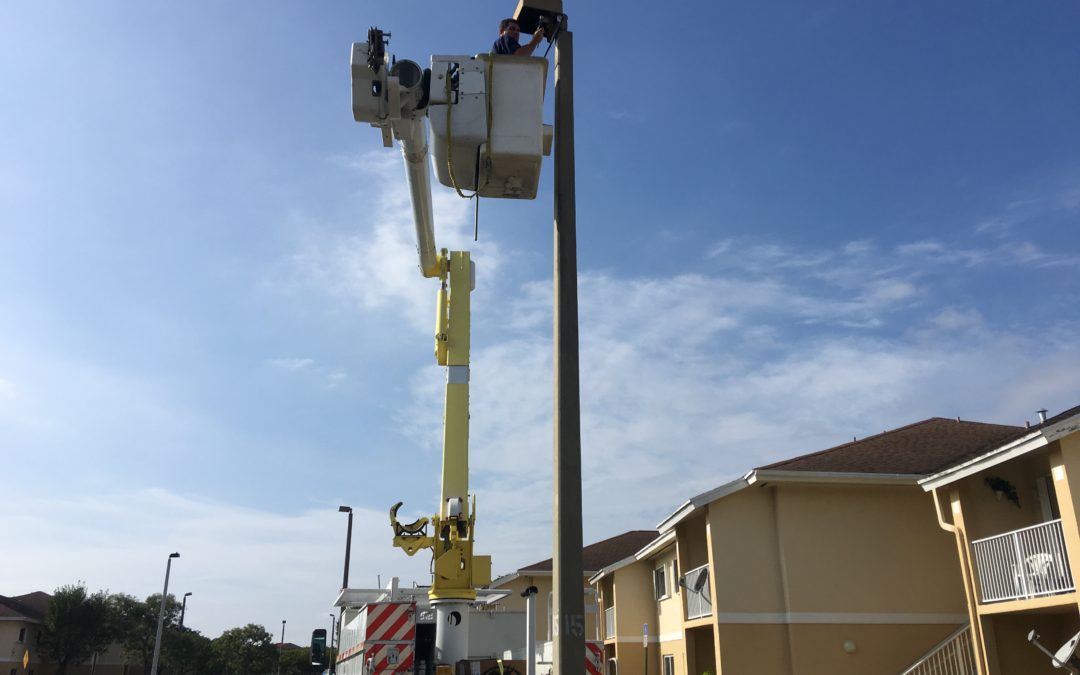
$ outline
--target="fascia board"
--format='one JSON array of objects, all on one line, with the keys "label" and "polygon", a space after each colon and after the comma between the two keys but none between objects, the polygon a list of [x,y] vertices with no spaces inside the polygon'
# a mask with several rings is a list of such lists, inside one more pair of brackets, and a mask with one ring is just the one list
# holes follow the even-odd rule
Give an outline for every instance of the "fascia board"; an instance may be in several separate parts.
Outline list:
[{"label": "fascia board", "polygon": [[669,530],[651,542],[634,554],[633,560],[642,560],[649,557],[663,548],[675,541],[676,533],[674,530]]},{"label": "fascia board", "polygon": [[927,492],[965,478],[988,468],[1004,463],[1047,445],[1050,441],[1043,435],[1042,431],[1036,431],[989,452],[937,473],[926,477],[919,481],[919,485]]},{"label": "fascia board", "polygon": [[656,526],[657,531],[664,531],[673,527],[692,513],[696,508],[689,499]]},{"label": "fascia board", "polygon": [[695,496],[688,500],[665,519],[655,527],[659,532],[664,533],[674,529],[676,525],[684,520],[699,508],[747,487],[747,477],[752,474],[748,473],[743,477],[722,485],[709,491]]},{"label": "fascia board", "polygon": [[1047,438],[1048,442],[1052,442],[1061,438],[1080,431],[1080,413],[1055,424],[1051,427],[1042,429],[1042,434]]},{"label": "fascia board", "polygon": [[796,471],[773,470],[757,470],[748,475],[747,483],[751,485],[758,483],[789,483],[840,484],[871,485],[916,485],[921,474],[897,474],[875,473]]},{"label": "fascia board", "polygon": [[594,584],[610,574],[637,561],[636,556],[630,556],[603,568],[588,579],[590,584]]},{"label": "fascia board", "polygon": [[488,586],[490,588],[496,588],[502,585],[513,581],[522,575],[518,572],[513,572],[501,576],[492,581]]}]

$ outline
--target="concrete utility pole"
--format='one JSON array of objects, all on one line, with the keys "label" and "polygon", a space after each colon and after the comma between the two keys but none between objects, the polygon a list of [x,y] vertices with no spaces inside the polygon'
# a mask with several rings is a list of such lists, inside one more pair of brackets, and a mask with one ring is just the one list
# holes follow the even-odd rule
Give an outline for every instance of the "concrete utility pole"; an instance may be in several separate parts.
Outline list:
[{"label": "concrete utility pole", "polygon": [[169,578],[171,569],[171,560],[180,556],[179,552],[174,552],[168,556],[164,587],[160,605],[151,670],[151,675],[157,675],[161,646],[164,616],[168,591]]},{"label": "concrete utility pole", "polygon": [[576,247],[576,210],[573,94],[573,42],[566,16],[562,15],[555,41],[554,277],[554,481],[553,584],[555,591],[553,605],[554,675],[583,675],[585,671],[585,638],[581,471],[579,358]]}]

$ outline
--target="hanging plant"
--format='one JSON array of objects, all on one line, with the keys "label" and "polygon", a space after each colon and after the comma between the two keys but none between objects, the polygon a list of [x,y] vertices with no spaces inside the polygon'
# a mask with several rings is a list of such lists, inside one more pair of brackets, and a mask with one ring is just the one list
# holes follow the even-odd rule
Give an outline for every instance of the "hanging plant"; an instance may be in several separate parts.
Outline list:
[{"label": "hanging plant", "polygon": [[1017,508],[1020,508],[1019,498],[1015,488],[1012,483],[1005,479],[997,476],[989,476],[985,478],[985,482],[995,493],[998,499],[1006,498],[1011,502],[1015,504]]}]

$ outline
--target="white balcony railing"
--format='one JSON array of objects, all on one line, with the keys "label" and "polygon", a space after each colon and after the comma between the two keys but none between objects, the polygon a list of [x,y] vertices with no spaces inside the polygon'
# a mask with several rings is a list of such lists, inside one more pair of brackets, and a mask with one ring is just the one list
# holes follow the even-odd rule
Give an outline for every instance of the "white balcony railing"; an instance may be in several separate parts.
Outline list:
[{"label": "white balcony railing", "polygon": [[936,646],[927,654],[909,668],[903,671],[900,675],[975,675],[976,671],[974,660],[970,629],[968,625],[964,625]]},{"label": "white balcony railing", "polygon": [[616,637],[615,628],[615,624],[614,607],[609,607],[604,610],[604,639],[612,639]]},{"label": "white balcony railing", "polygon": [[712,607],[709,587],[708,566],[704,565],[686,572],[683,583],[685,589],[686,611],[686,616],[688,620],[712,615]]},{"label": "white balcony railing", "polygon": [[1037,597],[1071,591],[1075,589],[1064,541],[1061,520],[1044,523],[972,542],[982,603]]}]

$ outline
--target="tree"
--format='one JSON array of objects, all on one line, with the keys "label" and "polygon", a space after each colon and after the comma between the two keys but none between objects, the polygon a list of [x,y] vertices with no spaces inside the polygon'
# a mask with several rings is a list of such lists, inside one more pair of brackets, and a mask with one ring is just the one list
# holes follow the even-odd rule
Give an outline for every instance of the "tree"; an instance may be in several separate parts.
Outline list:
[{"label": "tree", "polygon": [[103,590],[89,595],[84,584],[62,586],[56,590],[49,604],[45,617],[45,626],[40,647],[44,656],[57,664],[56,675],[65,675],[69,666],[78,666],[93,654],[106,648],[111,641],[108,596]]},{"label": "tree", "polygon": [[213,652],[225,675],[264,675],[273,671],[277,657],[276,648],[271,634],[264,627],[254,624],[249,624],[244,627],[227,630],[220,637],[213,641]]},{"label": "tree", "polygon": [[316,670],[311,664],[311,655],[309,646],[300,648],[285,650],[280,653],[279,670],[279,675],[310,675]]},{"label": "tree", "polygon": [[194,630],[177,626],[163,635],[161,672],[170,672],[174,675],[187,675],[202,674],[213,672],[211,662],[214,658],[212,647],[212,641]]},{"label": "tree", "polygon": [[[128,594],[115,594],[109,597],[110,614],[113,639],[120,643],[125,655],[134,661],[143,663],[143,672],[149,673],[152,664],[158,617],[162,594],[152,594],[144,602]],[[166,600],[162,642],[164,647],[175,630],[179,614],[179,604],[170,593]],[[159,671],[165,673],[164,660],[159,666]]]}]

